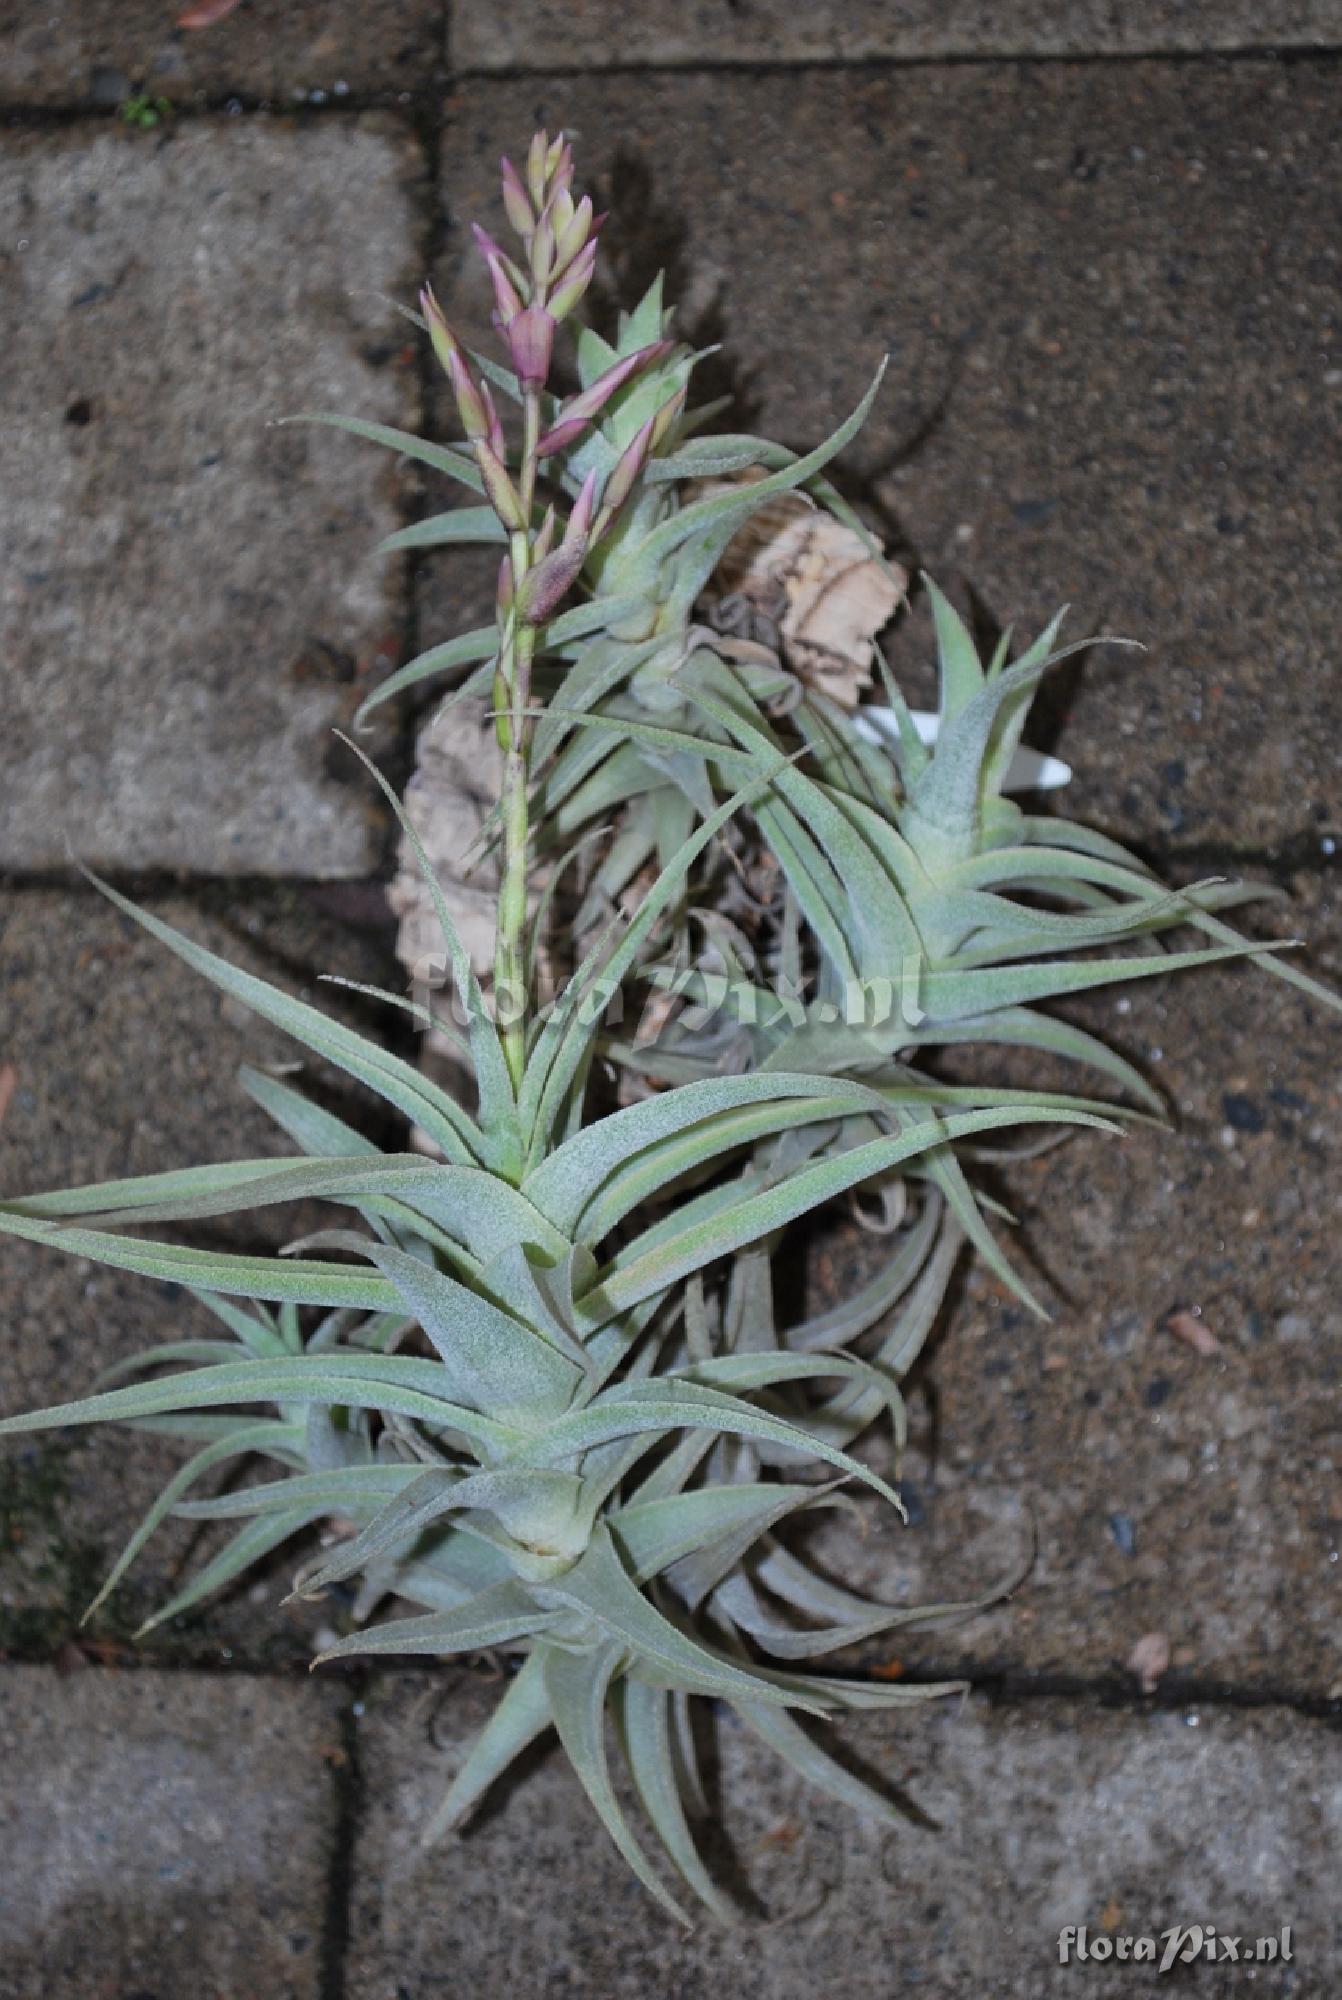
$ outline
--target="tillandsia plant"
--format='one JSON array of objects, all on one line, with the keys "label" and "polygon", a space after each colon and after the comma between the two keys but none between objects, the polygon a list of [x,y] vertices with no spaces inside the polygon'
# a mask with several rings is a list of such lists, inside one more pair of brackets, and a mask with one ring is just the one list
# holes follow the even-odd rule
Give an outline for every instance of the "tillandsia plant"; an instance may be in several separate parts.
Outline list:
[{"label": "tillandsia plant", "polygon": [[[426,463],[476,496],[399,534],[397,545],[494,544],[500,553],[496,621],[413,661],[380,694],[456,667],[491,705],[500,779],[481,834],[497,859],[492,978],[482,981],[408,817],[379,777],[426,878],[459,1006],[455,1022],[420,996],[382,995],[459,1040],[469,1098],[104,891],[202,975],[393,1106],[430,1150],[386,1154],[278,1075],[245,1071],[244,1086],[298,1148],[294,1161],[246,1160],[6,1201],[0,1231],[191,1288],[216,1317],[220,1335],[151,1349],[86,1399],[4,1421],[1,1432],[114,1420],[177,1437],[192,1450],[116,1562],[105,1597],[167,1515],[238,1522],[234,1535],[153,1622],[187,1610],[299,1535],[328,1527],[294,1584],[304,1597],[354,1587],[350,1626],[323,1658],[502,1651],[514,1667],[496,1711],[456,1774],[428,1835],[457,1826],[522,1749],[553,1726],[609,1835],[654,1895],[683,1914],[623,1808],[607,1758],[609,1715],[664,1869],[718,1914],[732,1914],[696,1847],[697,1698],[717,1699],[817,1786],[885,1821],[894,1810],[797,1720],[919,1701],[947,1691],[813,1671],[809,1663],[895,1626],[978,1608],[876,1604],[815,1573],[788,1538],[793,1524],[855,1483],[898,1508],[898,1490],[850,1448],[877,1424],[903,1441],[901,1382],[933,1323],[965,1237],[1007,1271],[973,1178],[974,1151],[1005,1131],[1116,1124],[1159,1108],[1131,1066],[1036,1003],[1088,987],[1244,953],[1307,984],[1265,948],[1236,938],[1217,912],[1244,892],[1209,883],[1173,895],[1124,851],[1062,820],[1027,816],[1001,792],[1032,695],[1058,652],[1055,626],[1012,663],[1007,644],[983,663],[950,605],[933,592],[942,684],[936,745],[925,747],[892,681],[896,750],[868,739],[848,700],[714,608],[724,555],[743,525],[788,493],[870,541],[823,471],[861,423],[876,388],[824,446],[802,457],[753,438],[702,434],[713,413],[688,408],[691,367],[654,286],[608,342],[574,318],[595,268],[598,219],[574,194],[568,145],[540,134],[502,185],[515,251],[480,232],[504,358],[469,352],[426,291],[420,320],[451,382],[466,442],[439,445],[362,421],[320,416]],[[862,1292],[800,1322],[774,1310],[773,1263],[791,1228],[852,1193],[876,1205],[890,1254]],[[937,1078],[919,1058],[945,1043],[1036,1047],[1094,1067],[1138,1106]],[[227,1254],[154,1236],[152,1228],[316,1197],[351,1213],[276,1257]],[[620,1036],[607,1004],[631,985],[668,1002],[658,1036]],[[572,325],[578,387],[554,388],[555,336]],[[555,999],[538,1006],[534,978],[542,949],[567,962]],[[1205,946],[1167,953],[1160,937],[1180,925],[1203,932]],[[248,1481],[193,1498],[216,1467]],[[638,1080],[636,1101],[611,1105],[619,1078]]]}]

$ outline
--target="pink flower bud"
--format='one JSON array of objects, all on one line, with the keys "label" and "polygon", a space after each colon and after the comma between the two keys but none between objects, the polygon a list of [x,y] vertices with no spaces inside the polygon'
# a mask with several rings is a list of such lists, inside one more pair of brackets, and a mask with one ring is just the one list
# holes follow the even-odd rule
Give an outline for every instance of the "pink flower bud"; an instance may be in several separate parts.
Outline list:
[{"label": "pink flower bud", "polygon": [[660,449],[669,431],[684,409],[687,397],[687,388],[683,384],[656,413],[653,420],[652,449],[655,453]]},{"label": "pink flower bud", "polygon": [[547,169],[548,135],[542,130],[534,134],[529,146],[526,167],[526,183],[533,207],[539,213],[545,205],[548,178]]},{"label": "pink flower bud", "polygon": [[522,300],[510,280],[500,257],[491,254],[485,259],[493,287],[496,304],[495,324],[504,332],[523,309]]},{"label": "pink flower bud", "polygon": [[430,287],[424,286],[420,293],[420,303],[428,328],[434,351],[445,371],[450,372],[450,356],[455,352],[459,352],[459,346],[448,325],[439,304]]},{"label": "pink flower bud", "polygon": [[670,351],[672,343],[658,340],[617,362],[592,384],[573,398],[561,409],[557,422],[538,442],[538,456],[550,456],[576,441],[617,390],[643,367]]},{"label": "pink flower bud", "polygon": [[488,437],[490,430],[490,415],[479,384],[475,381],[461,349],[454,343],[447,355],[447,371],[462,424],[468,438],[474,440]]},{"label": "pink flower bud", "polygon": [[519,496],[510,479],[503,461],[491,447],[487,439],[480,437],[475,442],[475,453],[487,499],[504,526],[511,531],[522,531],[527,524]]},{"label": "pink flower bud", "polygon": [[612,471],[606,487],[602,512],[603,524],[608,522],[629,497],[652,451],[656,417],[652,417],[643,424],[621,454]]},{"label": "pink flower bud", "polygon": [[547,181],[551,187],[566,190],[571,186],[573,167],[572,151],[570,145],[561,132],[548,148],[545,162]]},{"label": "pink flower bud", "polygon": [[551,615],[576,580],[582,565],[585,549],[562,544],[536,567],[528,572],[516,599],[518,619],[525,625],[540,625]]},{"label": "pink flower bud", "polygon": [[572,221],[575,211],[575,205],[570,192],[566,187],[557,187],[553,191],[547,204],[546,214],[557,239],[562,235]]},{"label": "pink flower bud", "polygon": [[541,526],[534,539],[532,549],[532,562],[539,562],[549,553],[555,538],[557,522],[553,505],[548,505]]},{"label": "pink flower bud", "polygon": [[562,320],[569,315],[589,287],[594,271],[597,248],[596,240],[590,240],[578,253],[569,269],[550,297],[549,308],[556,320]]},{"label": "pink flower bud", "polygon": [[502,460],[506,458],[506,442],[502,426],[491,390],[486,382],[482,380],[479,385],[480,395],[485,409],[487,424],[485,437],[492,451]]},{"label": "pink flower bud", "polygon": [[547,211],[539,219],[529,247],[529,258],[532,281],[537,286],[544,286],[555,269],[555,234],[553,225]]},{"label": "pink flower bud", "polygon": [[503,203],[510,225],[524,241],[528,241],[535,225],[535,213],[519,175],[509,159],[505,155],[501,161],[501,176]]},{"label": "pink flower bud", "polygon": [[573,212],[570,220],[560,228],[556,238],[555,269],[556,274],[562,274],[587,241],[591,231],[593,208],[590,197],[584,196]]},{"label": "pink flower bud", "polygon": [[507,254],[492,236],[477,224],[472,224],[472,231],[477,247],[490,269],[497,300],[499,296],[499,278],[495,274],[496,267],[512,294],[518,297],[518,310],[524,301],[523,295],[529,290],[525,275],[514,259]]},{"label": "pink flower bud", "polygon": [[543,386],[548,376],[551,361],[556,323],[551,313],[541,307],[531,306],[518,313],[506,329],[512,363],[523,389],[534,390]]},{"label": "pink flower bud", "polygon": [[587,474],[571,511],[565,533],[565,542],[580,540],[586,541],[595,508],[598,485],[598,474],[594,470]]},{"label": "pink flower bud", "polygon": [[594,472],[588,475],[571,511],[563,539],[558,547],[527,573],[517,597],[517,614],[523,624],[539,625],[552,614],[579,574],[588,548],[590,526],[596,500],[598,477]]}]

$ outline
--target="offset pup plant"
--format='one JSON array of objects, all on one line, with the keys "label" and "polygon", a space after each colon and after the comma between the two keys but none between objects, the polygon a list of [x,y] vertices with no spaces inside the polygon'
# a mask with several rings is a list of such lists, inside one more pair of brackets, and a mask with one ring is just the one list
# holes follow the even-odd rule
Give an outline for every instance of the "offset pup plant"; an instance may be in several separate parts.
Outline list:
[{"label": "offset pup plant", "polygon": [[[426,861],[460,1017],[385,994],[459,1042],[469,1101],[316,1009],[229,965],[100,884],[111,900],[202,974],[395,1107],[432,1150],[387,1154],[277,1076],[247,1070],[242,1083],[296,1145],[294,1161],[245,1160],[7,1201],[0,1231],[192,1288],[219,1321],[219,1336],[152,1349],[88,1398],[0,1423],[0,1433],[114,1420],[179,1437],[191,1453],[125,1547],[104,1597],[168,1514],[238,1523],[232,1537],[153,1622],[179,1614],[322,1522],[336,1530],[297,1572],[300,1595],[357,1581],[351,1629],[323,1658],[503,1651],[517,1668],[426,1833],[457,1826],[522,1749],[553,1726],[608,1833],[652,1893],[684,1916],[616,1795],[607,1754],[608,1714],[664,1870],[723,1918],[732,1910],[701,1860],[690,1822],[702,1803],[692,1702],[714,1698],[820,1788],[885,1821],[894,1811],[799,1722],[946,1693],[812,1670],[811,1662],[896,1626],[976,1608],[877,1605],[816,1574],[788,1542],[789,1525],[857,1481],[897,1508],[898,1491],[850,1449],[877,1423],[904,1438],[900,1384],[934,1321],[965,1238],[1010,1276],[973,1178],[976,1149],[1015,1129],[1116,1125],[1160,1110],[1139,1074],[1095,1039],[1039,1010],[1047,998],[1240,954],[1318,991],[1270,949],[1238,939],[1218,912],[1251,892],[1211,883],[1172,894],[1121,848],[1063,820],[1026,814],[1001,791],[1034,692],[1060,651],[1054,625],[1013,663],[1006,642],[988,662],[932,586],[941,679],[939,733],[927,747],[887,676],[899,737],[893,756],[867,738],[847,704],[761,638],[708,619],[715,577],[737,531],[782,494],[796,494],[866,536],[823,473],[863,420],[877,386],[828,442],[802,458],[750,436],[709,436],[687,400],[694,356],[673,340],[658,286],[624,318],[614,344],[575,323],[576,390],[553,388],[553,345],[592,281],[597,226],[589,199],[574,199],[569,148],[540,134],[502,186],[515,252],[479,231],[506,359],[468,353],[426,291],[421,322],[450,380],[467,441],[442,445],[357,420],[320,417],[419,460],[475,497],[394,537],[397,546],[497,545],[497,619],[412,661],[375,698],[444,671],[471,668],[457,693],[488,694],[499,744],[499,794],[484,831],[498,862],[492,1006]],[[798,1323],[774,1311],[773,1264],[789,1230],[826,1204],[860,1192],[889,1234],[889,1258],[862,1292]],[[944,1044],[1035,1047],[1099,1071],[1134,1107],[1042,1091],[942,1082],[919,1058]],[[278,1257],[226,1254],[156,1237],[154,1227],[315,1197],[352,1213]],[[653,995],[665,1026],[652,1040],[610,1026],[608,1002],[625,989]],[[566,972],[553,1005],[533,996],[541,950]],[[198,1497],[213,1469],[246,1470],[250,1482]],[[1161,937],[1183,926],[1207,942],[1167,952]],[[637,1083],[635,1100],[611,1108],[611,1080]],[[417,833],[379,778],[419,859]]]}]

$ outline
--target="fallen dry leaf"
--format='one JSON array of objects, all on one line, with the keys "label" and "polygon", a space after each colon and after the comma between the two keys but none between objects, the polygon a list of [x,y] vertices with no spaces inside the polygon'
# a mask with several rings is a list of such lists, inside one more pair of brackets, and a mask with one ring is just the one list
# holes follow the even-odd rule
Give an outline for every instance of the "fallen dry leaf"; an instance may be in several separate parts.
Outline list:
[{"label": "fallen dry leaf", "polygon": [[1161,1678],[1169,1669],[1171,1662],[1171,1646],[1168,1636],[1162,1632],[1156,1631],[1145,1634],[1134,1644],[1126,1663],[1127,1669],[1137,1677],[1142,1693],[1148,1695],[1154,1693]]},{"label": "fallen dry leaf", "polygon": [[[718,600],[741,600],[775,620],[785,663],[804,681],[851,711],[871,682],[875,639],[903,599],[908,580],[900,565],[876,560],[861,536],[801,496],[787,493],[770,502],[733,537],[708,588]],[[697,490],[704,498],[764,476],[758,470],[733,480],[703,481]]]},{"label": "fallen dry leaf", "polygon": [[203,29],[223,19],[237,7],[239,0],[195,0],[195,4],[188,7],[179,15],[177,24],[179,28],[193,30]]},{"label": "fallen dry leaf", "polygon": [[1107,1933],[1114,1931],[1123,1918],[1123,1907],[1112,1896],[1101,1911],[1098,1921],[1100,1929]]},{"label": "fallen dry leaf", "polygon": [[875,1678],[890,1681],[896,1680],[902,1677],[906,1671],[904,1662],[896,1656],[874,1666],[870,1670]]},{"label": "fallen dry leaf", "polygon": [[0,1122],[3,1122],[17,1084],[17,1069],[11,1061],[0,1064]]},{"label": "fallen dry leaf", "polygon": [[1220,1351],[1220,1343],[1203,1321],[1198,1310],[1183,1309],[1172,1313],[1166,1321],[1167,1330],[1176,1338],[1193,1349],[1200,1357],[1209,1358]]}]

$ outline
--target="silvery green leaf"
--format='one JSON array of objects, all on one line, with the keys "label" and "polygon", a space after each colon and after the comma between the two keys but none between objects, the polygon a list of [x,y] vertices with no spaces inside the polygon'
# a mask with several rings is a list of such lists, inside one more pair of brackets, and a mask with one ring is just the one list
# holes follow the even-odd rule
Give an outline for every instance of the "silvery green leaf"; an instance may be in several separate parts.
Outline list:
[{"label": "silvery green leaf", "polygon": [[473,456],[461,447],[441,446],[408,432],[362,419],[327,413],[301,413],[295,416],[277,420],[280,426],[305,423],[329,426],[380,444],[461,482],[479,494],[484,494],[483,482]]},{"label": "silvery green leaf", "polygon": [[929,1026],[1097,988],[1218,963],[1231,958],[1272,954],[1280,947],[1241,943],[1235,945],[1167,953],[1161,956],[1010,965],[965,971],[927,970],[919,981],[919,1000]]},{"label": "silvery green leaf", "polygon": [[0,1234],[9,1234],[104,1264],[195,1289],[276,1301],[289,1300],[304,1304],[384,1310],[397,1304],[397,1294],[389,1282],[371,1272],[344,1265],[206,1251],[22,1217],[0,1207]]},{"label": "silvery green leaf", "polygon": [[251,1402],[305,1405],[312,1402],[398,1412],[443,1428],[458,1430],[487,1452],[503,1453],[521,1442],[517,1431],[441,1395],[446,1378],[442,1364],[401,1356],[328,1354],[221,1364],[0,1420],[0,1436],[76,1424],[116,1421],[164,1413]]},{"label": "silvery green leaf", "polygon": [[[237,1360],[237,1343],[221,1341],[192,1340],[165,1343],[143,1350],[100,1371],[96,1379],[96,1387],[102,1389],[135,1374],[172,1363],[212,1364]],[[285,1351],[277,1338],[269,1352],[281,1354]]]},{"label": "silvery green leaf", "polygon": [[1232,955],[1250,955],[1256,964],[1271,972],[1311,998],[1325,1005],[1333,1012],[1342,1011],[1342,997],[1291,964],[1288,960],[1275,955],[1279,947],[1272,945],[1263,945],[1241,939],[1232,928],[1209,916],[1199,915],[1189,919],[1192,926],[1235,947]]},{"label": "silvery green leaf", "polygon": [[359,1534],[330,1554],[304,1581],[304,1595],[312,1595],[360,1571],[393,1549],[407,1550],[425,1530],[448,1515],[476,1511],[493,1516],[508,1536],[535,1555],[573,1558],[586,1532],[583,1482],[574,1475],[534,1469],[509,1467],[463,1475],[448,1467],[421,1469],[409,1466],[394,1469],[405,1476],[384,1486],[373,1498],[385,1497],[386,1502],[373,1517],[354,1515],[364,1521]]},{"label": "silvery green leaf", "polygon": [[382,1246],[370,1245],[368,1255],[393,1282],[407,1308],[414,1314],[441,1356],[443,1384],[454,1399],[494,1414],[510,1428],[531,1433],[549,1417],[567,1408],[583,1376],[573,1362],[533,1330],[453,1279],[417,1259]]},{"label": "silvery green leaf", "polygon": [[632,352],[661,338],[672,316],[664,304],[665,273],[658,271],[636,307],[630,312],[621,312],[619,350],[622,354]]},{"label": "silvery green leaf", "polygon": [[[147,1203],[145,1187],[130,1183],[127,1195],[94,1206],[91,1198],[103,1190],[92,1188],[78,1191],[89,1203],[91,1226],[120,1227],[167,1221],[191,1220],[311,1199],[321,1199],[344,1203],[380,1193],[412,1193],[416,1182],[432,1181],[436,1168],[424,1155],[378,1155],[374,1165],[363,1154],[350,1159],[269,1159],[265,1175],[255,1173],[256,1161],[224,1162],[203,1171],[194,1191]],[[173,1177],[151,1176],[154,1183]]]},{"label": "silvery green leaf", "polygon": [[896,1807],[822,1749],[787,1713],[766,1704],[734,1700],[731,1704],[746,1726],[810,1784],[861,1815],[893,1829],[902,1823]]},{"label": "silvery green leaf", "polygon": [[850,1710],[872,1710],[911,1707],[948,1695],[968,1693],[970,1684],[963,1680],[924,1683],[874,1682],[808,1673],[804,1675],[752,1661],[752,1671],[759,1680],[783,1692],[810,1698],[804,1702],[791,1699],[788,1706],[806,1706],[811,1713]]},{"label": "silvery green leaf", "polygon": [[[660,637],[628,643],[608,638],[584,645],[562,684],[562,703],[551,701],[537,720],[532,746],[532,770],[539,771],[555,755],[570,733],[573,713],[584,713],[620,688],[664,643]],[[595,612],[596,606],[618,604],[622,600],[596,599],[591,606],[578,607],[585,612]],[[554,632],[570,614],[565,613],[547,628],[549,643],[555,645]]]},{"label": "silvery green leaf", "polygon": [[243,1089],[306,1154],[322,1158],[378,1157],[380,1149],[358,1131],[276,1077],[245,1063],[238,1070]]},{"label": "silvery green leaf", "polygon": [[572,1304],[575,1270],[581,1284],[591,1283],[592,1257],[583,1246],[574,1247],[552,1265],[523,1241],[517,1241],[499,1253],[480,1271],[478,1289],[543,1336],[586,1375],[596,1376],[591,1355],[578,1338]]},{"label": "silvery green leaf", "polygon": [[198,1290],[195,1295],[209,1312],[232,1331],[247,1351],[258,1358],[277,1353],[302,1351],[301,1333],[293,1337],[289,1328],[280,1324],[264,1305],[254,1301],[245,1309],[231,1300]]},{"label": "silvery green leaf", "polygon": [[641,543],[636,560],[623,566],[619,580],[631,587],[653,588],[661,565],[674,553],[678,556],[674,604],[689,609],[733,534],[771,498],[805,484],[840,452],[863,425],[880,387],[887,365],[883,361],[872,383],[854,412],[816,449],[779,470],[741,488],[693,503],[672,516]]},{"label": "silvery green leaf", "polygon": [[1087,1065],[1110,1077],[1158,1116],[1165,1112],[1164,1101],[1134,1066],[1093,1035],[1075,1025],[1025,1008],[1006,1007],[987,1016],[972,1016],[956,1022],[940,1022],[915,1029],[908,1038],[913,1042],[1020,1046],[1041,1050]]},{"label": "silvery green leaf", "polygon": [[[712,1541],[687,1551],[666,1571],[666,1582],[691,1612],[697,1611],[716,1588],[769,1533],[770,1529],[785,1517],[798,1511],[836,1505],[836,1486],[789,1486],[780,1481],[759,1487],[760,1500],[756,1509],[738,1508],[736,1520],[726,1522]],[[727,1484],[722,1490],[736,1492],[735,1484]],[[772,1503],[765,1501],[765,1494],[778,1496]]]},{"label": "silvery green leaf", "polygon": [[523,1664],[469,1750],[442,1803],[426,1823],[420,1841],[425,1848],[458,1826],[481,1800],[495,1781],[554,1720],[545,1688],[544,1654],[537,1648]]},{"label": "silvery green leaf", "polygon": [[[471,674],[438,704],[437,715],[488,691],[494,679],[497,630],[492,627],[480,629],[419,656],[390,675],[367,696],[355,713],[354,726],[362,729],[372,709],[434,673],[450,670],[451,666],[480,662]],[[442,654],[454,646],[468,643],[471,650],[452,660],[444,660]],[[486,648],[483,643],[487,636],[493,642]]]},{"label": "silvery green leaf", "polygon": [[374,553],[383,556],[406,550],[465,544],[506,544],[507,532],[491,506],[454,509],[418,520],[387,537],[380,543]]},{"label": "silvery green leaf", "polygon": [[545,1631],[558,1622],[556,1616],[540,1609],[526,1589],[515,1581],[509,1580],[494,1585],[455,1609],[376,1625],[340,1640],[319,1654],[314,1664],[359,1655],[446,1655],[498,1646]]},{"label": "silvery green leaf", "polygon": [[[639,1677],[709,1695],[743,1694],[768,1701],[784,1699],[770,1687],[759,1685],[750,1671],[740,1668],[695,1640],[659,1612],[626,1572],[607,1529],[599,1523],[585,1553],[569,1572],[535,1589],[538,1602],[584,1612],[618,1643],[621,1652],[633,1650]],[[804,1696],[796,1704],[807,1706]]]},{"label": "silvery green leaf", "polygon": [[237,1535],[178,1592],[150,1618],[141,1625],[134,1636],[138,1641],[167,1620],[181,1615],[233,1580],[320,1517],[320,1510],[299,1508],[252,1522]]},{"label": "silvery green leaf", "polygon": [[418,1124],[439,1144],[450,1159],[475,1159],[480,1137],[472,1122],[447,1093],[428,1083],[413,1067],[318,1010],[225,961],[133,903],[88,870],[81,871],[120,910],[222,990],[368,1086]]},{"label": "silvery green leaf", "polygon": [[562,1743],[578,1779],[616,1847],[641,1882],[677,1921],[689,1928],[690,1920],[655,1874],[634,1837],[611,1783],[604,1738],[605,1705],[611,1681],[621,1668],[623,1647],[610,1643],[582,1655],[548,1645],[543,1652],[543,1678],[548,1704]]},{"label": "silvery green leaf", "polygon": [[582,1217],[582,1231],[594,1243],[599,1241],[640,1203],[695,1184],[727,1154],[801,1128],[819,1128],[821,1137],[867,1108],[868,1100],[857,1095],[857,1087],[845,1089],[841,1080],[832,1082],[829,1095],[799,1095],[779,1104],[758,1104],[718,1115],[704,1131],[667,1139],[616,1175]]},{"label": "silvery green leaf", "polygon": [[802,1351],[846,1345],[860,1337],[896,1305],[925,1263],[945,1219],[941,1198],[935,1193],[926,1199],[916,1222],[866,1284],[822,1312],[810,1316],[788,1329],[786,1341],[790,1349]]},{"label": "silvery green leaf", "polygon": [[816,1098],[880,1112],[886,1108],[879,1094],[859,1083],[836,1085],[831,1078],[775,1072],[694,1083],[614,1112],[592,1124],[553,1152],[524,1178],[521,1192],[549,1217],[555,1227],[571,1237],[577,1234],[584,1213],[613,1175],[638,1156],[698,1129],[704,1148],[700,1158],[714,1157],[714,1121],[742,1107]]},{"label": "silvery green leaf", "polygon": [[781,1185],[753,1195],[650,1246],[640,1237],[620,1251],[581,1305],[592,1318],[604,1320],[675,1283],[719,1257],[735,1252],[850,1189],[944,1142],[1022,1123],[1072,1123],[1113,1131],[1114,1125],[1086,1113],[1012,1109],[955,1114],[934,1124],[922,1125],[811,1165]]},{"label": "silvery green leaf", "polygon": [[[795,1508],[815,1503],[827,1490],[815,1486],[774,1482],[767,1484],[712,1484],[686,1492],[633,1501],[611,1517],[611,1532],[640,1584],[698,1551],[712,1551],[725,1540],[746,1549],[763,1533]],[[695,1601],[687,1596],[691,1610]]]},{"label": "silvery green leaf", "polygon": [[736,1625],[767,1653],[779,1659],[804,1660],[858,1644],[906,1622],[902,1609],[879,1609],[864,1620],[847,1620],[827,1627],[809,1628],[786,1624],[771,1615],[749,1578],[738,1571],[721,1581],[715,1593],[715,1605],[726,1611]]},{"label": "silvery green leaf", "polygon": [[[780,1351],[721,1355],[674,1371],[669,1380],[692,1380],[704,1386],[747,1392],[791,1381],[813,1380],[829,1375],[843,1376],[875,1399],[878,1407],[883,1403],[892,1415],[898,1444],[903,1444],[905,1425],[904,1406],[895,1383],[865,1360],[828,1352],[794,1353]],[[897,1503],[903,1516],[903,1503]]]},{"label": "silvery green leaf", "polygon": [[663,1690],[627,1676],[616,1684],[614,1705],[626,1761],[642,1805],[668,1857],[687,1886],[723,1923],[735,1922],[735,1911],[714,1883],[697,1850],[687,1821],[673,1753],[669,1712],[671,1697]]},{"label": "silvery green leaf", "polygon": [[805,1456],[816,1456],[873,1488],[898,1509],[900,1503],[893,1489],[869,1468],[801,1427],[734,1396],[686,1380],[624,1382],[606,1390],[597,1403],[556,1420],[540,1437],[512,1455],[514,1462],[562,1465],[594,1447],[619,1437],[684,1429],[698,1429],[785,1446]]},{"label": "silvery green leaf", "polygon": [[[854,956],[864,965],[878,966],[884,973],[917,963],[924,954],[919,932],[897,886],[840,802],[793,764],[779,773],[776,782],[778,791],[813,834],[842,883],[849,906]],[[742,744],[761,754],[767,741],[752,720],[738,715],[712,691],[701,685],[695,691],[695,700]]]},{"label": "silvery green leaf", "polygon": [[298,1472],[288,1478],[245,1486],[207,1499],[180,1503],[175,1510],[179,1517],[193,1519],[225,1519],[262,1517],[311,1505],[332,1516],[344,1515],[357,1520],[394,1499],[419,1476],[415,1465],[366,1465]]},{"label": "silvery green leaf", "polygon": [[240,1423],[196,1453],[167,1483],[139,1524],[80,1621],[84,1625],[113,1592],[155,1531],[193,1484],[210,1469],[228,1459],[257,1451],[273,1456],[287,1456],[296,1461],[302,1453],[303,1427],[268,1420],[258,1423]]},{"label": "silvery green leaf", "polygon": [[504,1551],[482,1538],[459,1532],[453,1523],[445,1523],[428,1540],[431,1544],[412,1558],[394,1563],[392,1581],[396,1596],[431,1610],[455,1609],[486,1588],[512,1577],[512,1570]]},{"label": "silvery green leaf", "polygon": [[924,574],[922,581],[931,602],[937,646],[940,687],[940,726],[941,730],[980,693],[985,683],[984,671],[974,642],[962,619],[931,578]]},{"label": "silvery green leaf", "polygon": [[105,1214],[114,1211],[156,1210],[179,1201],[189,1202],[220,1189],[242,1191],[252,1184],[264,1184],[283,1163],[269,1157],[255,1160],[225,1162],[25,1196],[0,1204],[6,1213],[38,1219],[48,1219]]},{"label": "silvery green leaf", "polygon": [[544,627],[544,645],[547,650],[554,650],[607,628],[625,623],[632,615],[647,610],[646,598],[637,594],[598,595],[586,603],[574,606],[548,621]]}]

